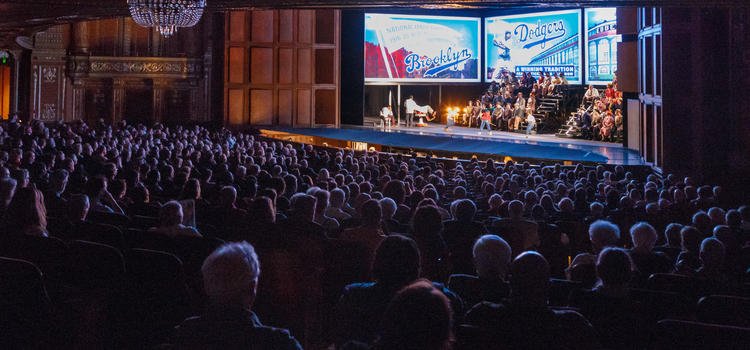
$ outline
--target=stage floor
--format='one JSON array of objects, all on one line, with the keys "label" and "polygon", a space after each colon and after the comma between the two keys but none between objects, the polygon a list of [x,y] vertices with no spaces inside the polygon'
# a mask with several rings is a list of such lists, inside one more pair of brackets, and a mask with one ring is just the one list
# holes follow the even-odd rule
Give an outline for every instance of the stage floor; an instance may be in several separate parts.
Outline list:
[{"label": "stage floor", "polygon": [[428,123],[428,127],[394,127],[387,130],[372,126],[376,118],[365,118],[365,126],[342,125],[338,128],[327,126],[304,128],[281,127],[267,128],[267,130],[302,135],[324,137],[332,139],[362,142],[402,148],[427,149],[454,152],[488,154],[511,157],[589,162],[618,165],[645,165],[640,159],[637,151],[626,148],[620,144],[576,139],[558,138],[551,134],[531,134],[527,140],[524,134],[500,131],[495,131],[489,136],[487,130],[478,136],[478,129],[454,126],[448,132],[444,132],[444,124]]}]

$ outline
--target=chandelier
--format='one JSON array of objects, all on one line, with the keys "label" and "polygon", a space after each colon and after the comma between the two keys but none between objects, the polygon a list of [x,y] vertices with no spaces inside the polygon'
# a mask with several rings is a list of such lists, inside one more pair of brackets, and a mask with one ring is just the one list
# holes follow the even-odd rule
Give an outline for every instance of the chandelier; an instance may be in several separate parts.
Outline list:
[{"label": "chandelier", "polygon": [[160,33],[166,37],[172,35],[178,27],[190,27],[195,25],[200,20],[207,0],[127,0],[132,17],[137,24],[143,27],[156,27]]}]

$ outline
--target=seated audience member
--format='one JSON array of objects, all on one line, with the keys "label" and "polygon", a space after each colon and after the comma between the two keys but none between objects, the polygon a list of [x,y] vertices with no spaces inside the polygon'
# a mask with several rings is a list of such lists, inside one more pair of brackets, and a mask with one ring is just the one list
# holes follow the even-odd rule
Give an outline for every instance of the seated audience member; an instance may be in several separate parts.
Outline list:
[{"label": "seated audience member", "polygon": [[48,235],[46,224],[46,209],[41,191],[31,187],[23,187],[17,189],[6,210],[1,224],[3,228],[1,235],[6,236],[24,234],[47,237]]},{"label": "seated audience member", "polygon": [[495,235],[484,235],[477,240],[473,247],[473,262],[475,266],[477,277],[459,274],[452,275],[449,281],[449,288],[467,302],[467,305],[472,306],[482,301],[499,302],[509,296],[510,288],[506,280],[507,272],[511,262],[511,248],[503,239]]},{"label": "seated audience member", "polygon": [[570,306],[579,310],[592,324],[604,348],[623,349],[643,348],[647,343],[648,328],[645,308],[640,304],[629,299],[629,285],[633,275],[631,269],[632,263],[628,254],[625,250],[617,248],[606,248],[600,254],[596,267],[596,271],[599,281],[593,291],[573,291],[570,296]]},{"label": "seated audience member", "polygon": [[4,214],[7,209],[16,190],[16,186],[17,182],[16,180],[9,177],[5,177],[7,178],[0,179],[0,213]]},{"label": "seated audience member", "polygon": [[183,212],[182,207],[179,202],[171,201],[161,207],[159,216],[160,222],[159,227],[154,227],[149,229],[149,232],[159,232],[171,237],[179,236],[183,236],[202,237],[195,228],[183,225]]},{"label": "seated audience member", "polygon": [[258,349],[301,350],[300,344],[291,336],[287,330],[263,326],[251,309],[255,300],[260,269],[258,258],[252,245],[243,242],[225,244],[212,253],[205,261],[202,268],[204,289],[210,301],[207,313],[201,316],[186,319],[176,329],[173,342],[176,349]]},{"label": "seated audience member", "polygon": [[[337,344],[343,344],[351,340],[371,345],[379,333],[384,320],[384,315],[391,300],[400,289],[414,282],[419,278],[420,270],[420,253],[415,242],[409,238],[397,235],[386,237],[377,248],[372,266],[373,283],[359,283],[348,285],[334,311],[334,321],[333,332]],[[465,308],[463,300],[439,283],[431,284],[449,298],[454,317],[463,315]]]},{"label": "seated audience member", "polygon": [[598,255],[604,248],[611,247],[616,247],[620,237],[619,227],[607,221],[600,220],[591,224],[589,228],[589,236],[594,254],[586,253],[578,254],[572,261],[569,268],[566,271],[567,279],[572,280],[571,271],[577,266],[587,264],[594,266],[598,259]]},{"label": "seated audience member", "polygon": [[124,212],[111,194],[107,190],[107,180],[102,176],[98,176],[89,180],[87,185],[86,192],[89,198],[91,205],[90,212],[99,212],[125,214]]},{"label": "seated audience member", "polygon": [[697,270],[701,267],[700,253],[700,249],[703,238],[703,234],[696,228],[692,226],[686,226],[681,229],[682,247],[682,251],[679,255],[675,267],[674,273],[686,275],[694,275]]},{"label": "seated audience member", "polygon": [[635,286],[645,286],[647,280],[652,274],[659,273],[669,273],[672,269],[673,265],[667,255],[661,252],[652,251],[657,239],[657,234],[655,230],[651,225],[641,222],[633,226],[630,231],[634,246],[628,252],[633,263],[639,273],[635,281]]},{"label": "seated audience member", "polygon": [[444,350],[450,348],[450,342],[452,338],[452,312],[449,299],[439,290],[427,281],[418,281],[399,291],[390,303],[384,316],[384,326],[379,338],[371,348],[363,344],[355,344],[351,343],[344,346],[344,350],[366,349],[375,350]]},{"label": "seated audience member", "polygon": [[351,218],[351,215],[343,211],[342,208],[345,203],[345,198],[346,196],[343,190],[337,188],[331,191],[330,194],[329,203],[330,205],[326,208],[325,215],[334,219],[338,220],[339,222],[346,219]]},{"label": "seated audience member", "polygon": [[440,233],[443,229],[442,218],[437,208],[433,205],[425,205],[417,208],[410,224],[411,237],[413,238],[419,248],[421,260],[421,272],[420,276],[436,282],[445,283],[450,275],[448,260],[449,252]]},{"label": "seated audience member", "polygon": [[302,193],[298,193],[291,198],[290,203],[290,216],[277,222],[280,228],[285,234],[302,238],[309,239],[323,243],[328,237],[325,232],[325,228],[319,224],[314,222],[315,212],[317,200],[314,196],[307,195]]},{"label": "seated audience member", "polygon": [[724,271],[724,263],[726,252],[724,245],[717,238],[705,238],[700,245],[700,255],[701,267],[697,270],[696,275],[697,277],[720,280],[726,279],[726,275]]},{"label": "seated audience member", "polygon": [[405,229],[402,229],[402,225],[399,224],[398,221],[394,220],[393,217],[397,209],[396,203],[390,198],[383,198],[379,200],[380,202],[382,214],[382,219],[386,224],[388,228],[389,233],[404,233]]},{"label": "seated audience member", "polygon": [[511,294],[508,302],[498,303],[483,302],[473,307],[466,315],[466,323],[479,328],[489,337],[496,340],[498,348],[547,349],[551,347],[566,349],[590,349],[597,348],[593,328],[585,318],[575,311],[550,309],[547,304],[550,287],[549,265],[540,254],[533,252],[525,252],[517,257],[511,264],[510,275]]},{"label": "seated audience member", "polygon": [[441,234],[447,248],[451,255],[452,267],[452,274],[468,274],[473,275],[476,271],[472,261],[471,250],[478,238],[488,233],[488,232],[482,223],[473,221],[476,213],[476,208],[473,202],[467,199],[457,201],[455,209],[455,219],[451,221],[443,221],[444,228]]},{"label": "seated audience member", "polygon": [[369,254],[369,262],[371,263],[377,248],[386,237],[381,229],[382,212],[379,200],[371,199],[363,204],[361,208],[361,216],[363,221],[362,225],[354,228],[346,229],[341,235],[342,239],[354,241],[360,243],[366,247]]},{"label": "seated audience member", "polygon": [[65,191],[68,180],[68,172],[63,169],[58,169],[51,172],[49,176],[49,184],[46,193],[44,193],[45,205],[48,211],[48,216],[58,218],[62,218],[66,212],[67,208],[66,209],[67,201],[60,195]]},{"label": "seated audience member", "polygon": [[683,227],[681,224],[673,223],[668,225],[665,231],[665,235],[668,242],[663,246],[654,248],[655,251],[660,251],[665,253],[670,259],[673,267],[677,260],[678,256],[682,250],[682,242],[681,231]]},{"label": "seated audience member", "polygon": [[325,214],[327,210],[329,201],[330,193],[325,190],[320,189],[312,195],[317,198],[316,206],[314,222],[318,223],[325,228],[326,232],[330,237],[333,232],[339,229],[339,222],[334,218],[330,217]]},{"label": "seated audience member", "polygon": [[534,249],[540,245],[540,238],[538,232],[538,225],[534,222],[523,219],[524,203],[518,200],[514,200],[509,203],[508,208],[509,218],[497,219],[493,222],[493,226],[498,227],[501,233],[507,236],[508,241],[514,255],[518,255],[525,251]]},{"label": "seated audience member", "polygon": [[131,197],[132,203],[128,207],[129,213],[131,217],[137,215],[147,217],[158,217],[160,208],[161,206],[157,203],[151,203],[149,190],[146,187],[139,185],[131,190]]}]

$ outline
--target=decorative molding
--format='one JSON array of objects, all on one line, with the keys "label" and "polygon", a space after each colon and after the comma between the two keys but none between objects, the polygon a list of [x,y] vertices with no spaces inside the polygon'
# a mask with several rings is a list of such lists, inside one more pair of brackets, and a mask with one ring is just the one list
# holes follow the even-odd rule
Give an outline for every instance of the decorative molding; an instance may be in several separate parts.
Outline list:
[{"label": "decorative molding", "polygon": [[45,103],[43,106],[43,110],[41,114],[41,119],[44,120],[52,120],[56,119],[56,107],[54,103]]},{"label": "decorative molding", "polygon": [[127,77],[168,78],[201,78],[203,75],[203,63],[201,59],[183,58],[165,58],[119,57],[81,56],[70,56],[68,59],[68,71],[72,76]]},{"label": "decorative molding", "polygon": [[42,82],[47,83],[56,83],[57,73],[57,68],[53,67],[44,67],[42,70],[44,81]]}]

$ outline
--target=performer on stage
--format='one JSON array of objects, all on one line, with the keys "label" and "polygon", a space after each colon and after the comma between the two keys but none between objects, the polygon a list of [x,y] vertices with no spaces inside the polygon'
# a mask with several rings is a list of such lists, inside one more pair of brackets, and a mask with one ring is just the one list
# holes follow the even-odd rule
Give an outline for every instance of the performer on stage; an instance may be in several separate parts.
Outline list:
[{"label": "performer on stage", "polygon": [[531,113],[527,115],[527,123],[528,123],[526,131],[526,138],[528,138],[529,134],[531,131],[531,130],[535,128],[535,117]]},{"label": "performer on stage", "polygon": [[474,108],[472,99],[468,101],[468,106],[464,108],[464,112],[462,116],[464,125],[465,123],[469,128],[471,125],[471,117],[473,113]]},{"label": "performer on stage", "polygon": [[418,106],[414,100],[413,101],[413,96],[410,95],[408,99],[405,101],[406,115],[406,125],[407,127],[411,127],[414,116],[414,112],[415,110]]},{"label": "performer on stage", "polygon": [[382,109],[380,114],[381,120],[381,128],[385,128],[390,129],[393,123],[394,117],[391,106],[390,105]]},{"label": "performer on stage", "polygon": [[475,127],[480,125],[479,124],[483,107],[480,100],[476,100],[473,108],[470,122],[469,127],[471,127],[472,122],[474,123]]}]

